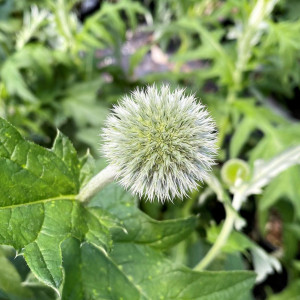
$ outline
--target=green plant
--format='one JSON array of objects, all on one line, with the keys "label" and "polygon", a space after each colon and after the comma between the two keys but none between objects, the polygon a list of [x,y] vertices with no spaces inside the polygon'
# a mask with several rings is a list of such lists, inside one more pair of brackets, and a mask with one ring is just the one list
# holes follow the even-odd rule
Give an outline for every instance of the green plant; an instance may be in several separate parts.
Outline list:
[{"label": "green plant", "polygon": [[[142,297],[151,298],[173,298],[177,299],[210,297],[232,298],[241,299],[235,294],[238,289],[244,296],[251,287],[254,279],[254,274],[250,272],[194,272],[205,269],[214,259],[225,245],[234,226],[241,228],[238,212],[248,195],[260,193],[262,188],[274,177],[287,168],[299,162],[299,146],[288,150],[271,161],[257,165],[249,181],[237,180],[233,187],[234,198],[231,204],[228,196],[217,179],[213,176],[206,181],[216,192],[226,208],[227,215],[222,229],[213,246],[193,270],[169,262],[159,250],[166,249],[185,239],[195,228],[195,217],[190,216],[186,218],[157,222],[146,216],[135,207],[132,197],[127,197],[121,189],[113,186],[105,188],[116,176],[113,165],[106,168],[93,178],[93,161],[89,153],[80,160],[70,141],[59,132],[56,138],[53,147],[49,150],[24,140],[15,128],[6,121],[1,118],[0,129],[0,168],[2,174],[0,184],[2,192],[0,208],[1,219],[0,226],[0,243],[12,246],[23,256],[32,273],[22,287],[17,273],[4,256],[4,264],[12,274],[12,279],[17,288],[12,290],[5,285],[6,277],[2,278],[1,292],[7,297],[34,295],[36,286],[28,283],[36,278],[45,285],[54,289],[58,297],[64,299],[97,299],[117,297],[135,299]],[[135,97],[146,97],[152,111],[161,106],[163,101],[172,101],[184,110],[188,101],[194,101],[194,98],[186,98],[179,90],[170,95],[169,87],[164,87],[160,94],[152,87],[143,94],[136,92]],[[190,126],[205,122],[198,129],[205,133],[210,125],[213,131],[214,127],[201,107],[194,106],[198,111],[190,121]],[[252,242],[246,240],[240,249],[252,248],[257,257],[268,259],[265,263],[271,269],[280,266],[276,260],[269,258],[266,253]],[[123,105],[116,108],[119,113],[120,123],[124,116],[128,115],[137,103],[127,99]],[[118,138],[111,130],[118,127],[116,117],[109,117],[107,125],[112,127],[106,133],[106,142],[110,144],[109,137],[114,144]],[[159,167],[166,162],[160,159],[154,161],[153,181],[159,182]],[[160,133],[160,127],[155,127],[158,119],[153,116],[147,121],[156,133]],[[171,140],[175,144],[182,129],[174,125]],[[152,198],[154,193],[149,186],[142,189],[145,195]],[[135,114],[137,126],[141,126],[147,119]],[[170,154],[184,155],[186,149],[182,147]],[[160,116],[161,121],[170,122],[170,115]],[[154,288],[163,275],[164,284]],[[124,134],[132,134],[132,128],[128,126]],[[173,188],[182,188],[178,179]],[[205,163],[211,163],[211,158],[204,156]],[[134,169],[127,176],[135,176]],[[191,162],[195,159],[190,154],[188,158]],[[158,155],[162,149],[154,148]],[[74,293],[73,285],[79,286]],[[144,226],[140,228],[139,218]],[[175,111],[180,116],[183,111]]]},{"label": "green plant", "polygon": [[[86,207],[76,199],[80,188],[84,186],[92,175],[93,160],[88,154],[79,160],[74,148],[68,139],[59,133],[51,150],[45,149],[24,140],[13,126],[1,119],[1,170],[2,174],[0,182],[2,192],[1,201],[1,244],[11,245],[24,257],[34,276],[43,283],[53,288],[61,299],[91,299],[114,298],[139,299],[143,297],[155,299],[162,297],[182,299],[205,296],[209,299],[218,293],[222,299],[229,299],[235,295],[237,291],[243,293],[253,285],[254,275],[250,272],[231,272],[229,277],[227,273],[195,272],[185,267],[170,263],[159,250],[166,249],[181,241],[195,228],[195,217],[159,222],[153,220],[145,215],[136,208],[135,200],[121,189],[115,186],[104,189]],[[7,279],[3,271],[0,276],[2,284],[1,291],[7,297],[20,297],[25,300],[28,294],[32,300],[38,285],[40,289],[42,284],[31,284],[32,276],[21,285],[19,276],[11,264],[4,258],[4,266],[11,274],[12,279],[18,288],[13,290],[6,286]],[[163,276],[164,284],[158,284]]]},{"label": "green plant", "polygon": [[[78,162],[69,141],[60,134],[55,139],[57,127],[69,137],[80,156],[89,148],[96,159],[92,164],[84,163],[90,155],[79,160],[80,177],[90,177],[78,184],[76,175],[67,183],[61,179],[55,186],[55,190],[74,184],[74,190],[69,192],[75,200],[89,183],[96,183],[95,190],[104,188],[91,179],[95,175],[104,184],[114,179],[105,176],[106,164],[102,158],[97,159],[99,148],[103,148],[103,135],[98,138],[109,108],[127,91],[155,83],[158,88],[166,84],[171,88],[184,87],[187,94],[193,94],[205,105],[215,121],[218,134],[216,163],[209,177],[182,200],[174,199],[170,202],[145,201],[146,195],[139,202],[115,184],[106,187],[87,204],[75,203],[83,213],[86,226],[77,233],[71,225],[56,241],[56,245],[67,236],[57,249],[62,249],[62,264],[65,276],[59,291],[64,299],[119,298],[128,286],[128,297],[133,299],[140,282],[146,298],[157,299],[164,292],[167,297],[188,298],[204,293],[207,283],[209,298],[215,286],[228,291],[231,298],[237,297],[227,272],[234,271],[245,275],[237,285],[239,292],[245,285],[245,293],[240,295],[241,299],[286,299],[298,296],[300,223],[299,180],[300,168],[297,162],[297,148],[300,143],[299,110],[297,103],[299,92],[299,0],[218,0],[102,1],[98,10],[83,18],[79,13],[82,1],[65,0],[23,1],[0,0],[0,116],[11,122],[24,137],[46,147],[57,144],[43,153],[55,152],[65,160],[64,153],[71,152],[74,165]],[[3,246],[0,251],[0,299],[56,299],[57,294],[38,279],[28,268],[21,250]],[[6,152],[3,165],[3,190],[8,194],[31,177],[23,170],[11,167],[21,154],[17,145],[9,160]],[[97,206],[103,210],[108,223],[97,228],[97,218],[90,218],[90,208]],[[87,239],[104,231],[100,253]],[[195,290],[189,284],[187,294],[170,295],[170,284],[176,285],[172,292],[180,291],[187,282],[199,285]],[[239,271],[254,269],[257,281],[251,292],[246,273]],[[54,181],[32,190],[44,200],[43,188]],[[103,265],[110,266],[111,276],[118,279],[110,283]],[[20,199],[32,193],[29,187],[19,192]],[[154,278],[156,263],[161,263],[160,273]],[[3,134],[12,126],[2,123]],[[73,173],[62,167],[64,177]],[[214,296],[223,299],[224,295],[218,290]],[[130,251],[134,253],[130,264],[127,259]],[[222,286],[211,279],[216,276]],[[32,204],[24,203],[21,211]],[[114,150],[118,149],[120,143],[114,143]],[[113,242],[112,249],[109,239],[108,230]],[[58,167],[64,164],[55,158]],[[89,235],[88,226],[95,230]],[[194,268],[205,271],[190,272]],[[65,145],[60,152],[59,143]],[[254,189],[258,182],[261,189]],[[189,266],[188,270],[178,266]],[[17,228],[24,228],[19,222]]]},{"label": "green plant", "polygon": [[[298,96],[299,84],[299,53],[298,49],[299,19],[295,13],[299,7],[296,1],[233,1],[163,1],[159,4],[164,7],[161,16],[157,10],[154,20],[160,20],[167,16],[162,26],[161,22],[154,23],[156,43],[167,52],[171,69],[164,73],[151,74],[142,78],[147,82],[162,80],[166,78],[173,83],[182,83],[200,96],[204,95],[202,100],[212,113],[219,131],[219,160],[226,164],[231,159],[242,159],[251,171],[255,169],[254,163],[260,159],[269,160],[289,147],[299,145],[299,115],[295,104]],[[261,194],[253,196],[241,207],[241,215],[253,214],[253,226],[246,226],[242,231],[270,249],[272,265],[278,270],[278,262],[274,263],[273,258],[279,259],[288,273],[288,282],[292,285],[299,274],[297,254],[299,250],[299,234],[295,227],[299,228],[299,190],[296,182],[299,177],[299,166],[295,166],[283,172],[271,182]],[[219,179],[219,171],[217,167],[214,173],[216,177],[197,194],[193,194],[191,200],[181,207],[181,213],[169,207],[166,215],[184,215],[192,210],[204,216],[197,234],[177,247],[172,253],[173,258],[194,267],[207,251],[207,243],[215,242],[221,230],[220,221],[224,217],[220,212],[216,221],[214,212],[207,212],[214,205],[218,208],[215,198],[224,194],[214,188],[222,186],[225,191],[234,185],[232,179],[226,178]],[[209,267],[213,269],[236,268],[246,268],[244,261],[236,252],[242,237],[232,232],[227,242]],[[265,298],[277,291],[270,279],[259,296]],[[260,251],[249,251],[242,251],[253,264],[259,265],[257,255]],[[144,209],[149,213],[158,216],[156,210],[145,205]],[[281,229],[277,233],[272,230],[279,222]],[[263,264],[260,270],[272,270]],[[169,51],[170,43],[174,47]],[[228,215],[231,209],[225,209]],[[271,261],[265,257],[262,261]],[[224,227],[229,229],[231,225]]]},{"label": "green plant", "polygon": [[[74,140],[79,144],[88,140],[86,134],[91,128],[100,127],[107,113],[107,109],[114,94],[118,95],[118,82],[111,84],[107,94],[104,89],[106,82],[103,75],[109,74],[113,77],[125,77],[125,73],[121,67],[121,45],[125,38],[126,29],[135,29],[138,15],[146,15],[147,11],[137,3],[125,0],[115,4],[106,3],[91,17],[82,25],[75,13],[74,1],[57,0],[53,3],[47,2],[24,8],[22,21],[18,16],[19,10],[15,3],[11,6],[7,0],[4,4],[8,9],[3,16],[0,26],[7,38],[0,39],[0,53],[4,53],[3,60],[0,60],[0,78],[1,116],[9,120],[21,129],[24,134],[29,134],[46,145],[53,139],[56,126],[67,131],[70,126],[76,126],[76,131],[70,132]],[[102,49],[109,50],[111,60],[116,60],[113,66],[96,67],[102,60],[96,58],[97,51]],[[122,17],[122,13],[128,17],[128,23]],[[98,91],[102,91],[100,99]]]}]

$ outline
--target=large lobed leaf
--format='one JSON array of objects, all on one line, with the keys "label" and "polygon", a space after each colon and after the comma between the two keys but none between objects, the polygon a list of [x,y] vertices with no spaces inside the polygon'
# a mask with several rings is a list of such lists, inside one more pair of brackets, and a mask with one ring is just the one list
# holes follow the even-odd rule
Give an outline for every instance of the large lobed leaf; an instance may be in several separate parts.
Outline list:
[{"label": "large lobed leaf", "polygon": [[115,244],[114,249],[110,256],[107,256],[89,244],[85,244],[79,248],[79,243],[74,240],[69,240],[64,243],[64,253],[68,253],[64,259],[64,265],[66,272],[66,279],[64,287],[62,299],[66,300],[97,299],[190,299],[212,300],[242,299],[247,293],[254,283],[254,276],[252,272],[235,271],[231,272],[196,272],[182,266],[174,264],[161,253],[149,246],[132,243],[119,243]]},{"label": "large lobed leaf", "polygon": [[62,259],[60,245],[65,238],[72,236],[81,241],[85,239],[89,240],[102,249],[106,248],[110,243],[109,231],[107,227],[109,217],[99,209],[87,210],[75,199],[80,187],[80,170],[83,164],[78,160],[76,152],[68,139],[61,134],[57,136],[53,149],[49,150],[24,140],[12,125],[0,118],[0,168],[1,172],[0,183],[1,194],[0,199],[0,244],[10,245],[17,249],[22,250],[27,263],[37,278],[55,289],[59,288],[63,280]]},{"label": "large lobed leaf", "polygon": [[[138,209],[136,200],[115,184],[107,187],[96,196],[88,207],[84,206],[75,199],[81,186],[85,184],[92,175],[92,160],[88,154],[79,161],[75,150],[68,139],[59,133],[52,149],[48,150],[24,140],[12,125],[0,118],[0,166],[1,170],[0,187],[2,191],[0,198],[0,244],[8,244],[23,252],[26,261],[32,272],[38,279],[56,290],[62,291],[62,299],[183,299],[238,299],[253,286],[254,276],[252,272],[195,272],[185,267],[174,264],[166,258],[160,250],[168,248],[183,240],[194,230],[196,223],[195,217],[160,222],[152,219]],[[111,249],[111,231],[114,244],[112,252],[107,253],[104,249]],[[123,228],[115,226],[120,223]],[[15,285],[19,285],[18,277]]]},{"label": "large lobed leaf", "polygon": [[63,300],[72,299],[168,299],[243,299],[254,283],[254,274],[250,272],[196,272],[183,266],[175,264],[166,258],[160,250],[168,248],[185,239],[188,234],[192,232],[196,224],[195,217],[164,221],[160,222],[152,219],[138,209],[136,199],[116,185],[110,185],[101,191],[91,202],[92,207],[100,206],[104,209],[108,209],[111,214],[116,215],[127,232],[117,229],[113,231],[114,246],[112,252],[106,255],[87,243],[81,246],[75,239],[70,239],[63,243],[64,265],[66,273],[66,278],[62,296]]}]

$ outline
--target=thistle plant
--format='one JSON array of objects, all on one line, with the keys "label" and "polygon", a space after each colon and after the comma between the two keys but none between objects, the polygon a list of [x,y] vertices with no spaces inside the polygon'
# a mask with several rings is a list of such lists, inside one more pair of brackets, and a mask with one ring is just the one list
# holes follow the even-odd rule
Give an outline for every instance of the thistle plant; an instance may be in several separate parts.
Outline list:
[{"label": "thistle plant", "polygon": [[109,163],[109,168],[98,174],[90,184],[83,189],[80,199],[84,201],[96,192],[103,183],[117,178],[122,186],[139,196],[145,195],[150,201],[157,199],[162,202],[166,200],[171,200],[176,197],[183,198],[201,182],[207,178],[208,172],[213,164],[216,151],[216,130],[215,125],[204,106],[192,95],[187,95],[183,89],[177,89],[173,91],[166,85],[159,88],[153,85],[143,90],[136,89],[130,96],[126,96],[113,109],[107,120],[102,136],[104,141],[102,150]]}]

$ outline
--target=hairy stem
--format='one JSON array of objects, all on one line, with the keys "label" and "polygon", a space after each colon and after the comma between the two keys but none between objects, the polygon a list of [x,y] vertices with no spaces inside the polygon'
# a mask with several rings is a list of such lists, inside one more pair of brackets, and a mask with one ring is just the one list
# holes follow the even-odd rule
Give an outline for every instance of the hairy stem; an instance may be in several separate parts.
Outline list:
[{"label": "hairy stem", "polygon": [[[199,271],[203,270],[218,256],[221,251],[222,248],[226,243],[234,227],[234,224],[237,216],[235,211],[234,211],[232,207],[225,205],[226,217],[221,231],[217,239],[213,245],[204,257],[194,268],[194,270]],[[234,197],[232,204],[233,207],[240,206],[236,203],[239,203],[241,195],[237,192]]]},{"label": "hairy stem", "polygon": [[108,166],[105,168],[96,175],[81,189],[77,199],[82,202],[87,202],[96,194],[101,190],[107,185],[113,181],[116,175],[114,169],[110,166]]},{"label": "hairy stem", "polygon": [[231,103],[235,101],[237,94],[242,88],[242,78],[245,71],[248,63],[252,55],[253,46],[257,44],[260,39],[259,31],[262,23],[271,13],[274,7],[279,0],[257,0],[255,5],[252,10],[247,23],[245,24],[245,28],[243,34],[238,38],[237,43],[237,57],[235,67],[233,74],[233,82],[229,89],[227,97],[227,101]]}]

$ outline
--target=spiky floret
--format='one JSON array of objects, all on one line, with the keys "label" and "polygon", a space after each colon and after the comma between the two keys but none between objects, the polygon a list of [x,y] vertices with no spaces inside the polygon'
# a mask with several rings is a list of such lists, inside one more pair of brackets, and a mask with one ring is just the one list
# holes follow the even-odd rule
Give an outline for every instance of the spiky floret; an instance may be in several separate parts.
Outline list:
[{"label": "spiky floret", "polygon": [[184,89],[177,89],[172,92],[169,86],[160,87],[151,86],[143,90],[136,89],[130,96],[125,96],[108,117],[102,136],[104,140],[103,151],[111,166],[115,168],[117,176],[123,186],[139,196],[146,195],[151,202],[155,197],[161,201],[170,200],[175,197],[183,198],[188,192],[196,188],[199,181],[203,181],[214,162],[216,134],[214,123],[203,105],[196,101],[195,96],[185,94]]}]

